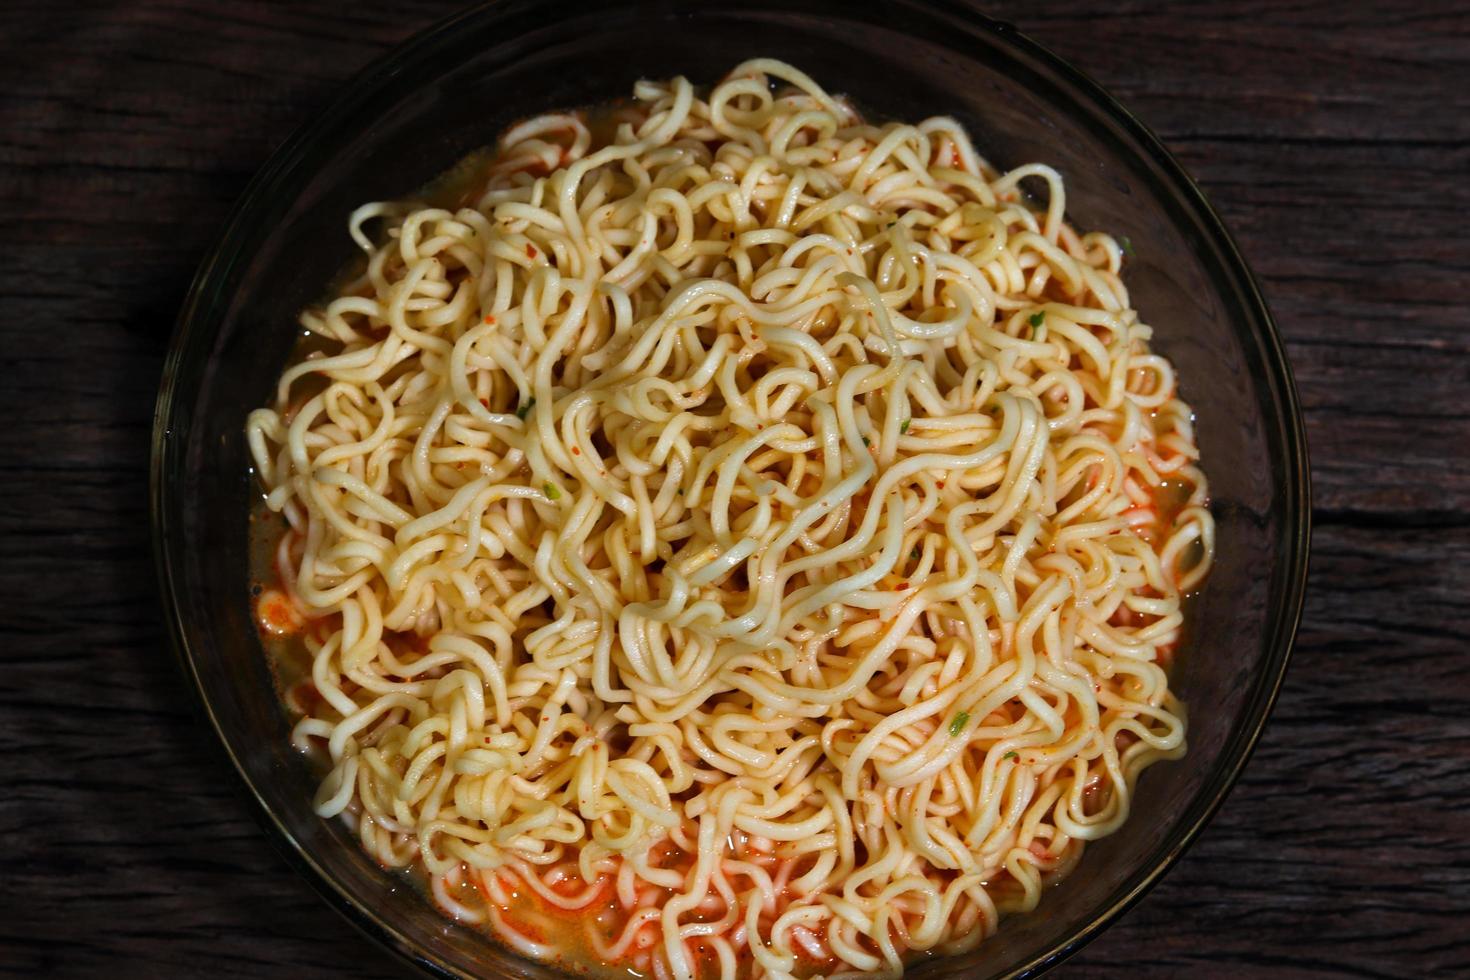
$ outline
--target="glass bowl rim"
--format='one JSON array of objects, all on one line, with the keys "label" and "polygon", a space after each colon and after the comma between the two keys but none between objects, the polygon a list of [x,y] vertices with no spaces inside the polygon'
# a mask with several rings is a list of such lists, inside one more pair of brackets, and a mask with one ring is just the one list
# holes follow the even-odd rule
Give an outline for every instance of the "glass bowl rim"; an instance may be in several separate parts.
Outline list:
[{"label": "glass bowl rim", "polygon": [[[1053,967],[1086,945],[1152,888],[1200,834],[1237,781],[1262,734],[1283,683],[1301,617],[1306,591],[1311,519],[1309,465],[1305,429],[1296,388],[1280,334],[1250,270],[1225,225],[1189,175],[1155,135],[1089,76],[1010,25],[986,16],[968,0],[910,0],[904,5],[929,16],[943,15],[1052,71],[1070,90],[1065,93],[1074,104],[1090,104],[1133,139],[1195,219],[1222,261],[1223,271],[1258,332],[1269,386],[1280,409],[1275,436],[1284,450],[1286,471],[1275,475],[1283,492],[1284,587],[1266,609],[1266,647],[1252,690],[1243,701],[1246,717],[1222,749],[1213,771],[1190,800],[1174,829],[1175,842],[1127,875],[1111,901],[1093,915],[1084,926],[1031,955],[1007,976],[1030,977]],[[319,155],[324,134],[386,94],[398,75],[443,45],[470,22],[494,18],[505,3],[489,0],[445,18],[399,43],[342,83],[330,103],[281,144],[249,182],[192,280],[169,343],[153,420],[149,496],[154,560],[163,602],[169,644],[187,678],[197,710],[204,716],[252,802],[255,816],[284,857],[336,911],[368,937],[432,976],[455,978],[469,976],[409,938],[333,877],[291,832],[256,787],[211,704],[186,629],[185,599],[169,543],[175,530],[171,511],[179,489],[167,475],[175,444],[169,437],[176,410],[176,380],[192,341],[219,326],[222,302],[215,285],[229,275],[253,216],[287,178]],[[862,21],[863,9],[858,4],[851,19]]]}]

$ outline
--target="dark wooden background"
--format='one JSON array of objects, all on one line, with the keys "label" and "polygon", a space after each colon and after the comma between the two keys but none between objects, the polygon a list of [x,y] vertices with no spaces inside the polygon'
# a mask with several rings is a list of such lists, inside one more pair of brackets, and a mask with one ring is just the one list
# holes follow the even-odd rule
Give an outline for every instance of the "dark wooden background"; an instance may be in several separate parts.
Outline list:
[{"label": "dark wooden background", "polygon": [[[1470,366],[1470,10],[1457,3],[1315,0],[1196,3],[995,0],[988,7],[1095,76],[1165,139],[1222,212],[1258,273],[1287,340],[1308,419],[1316,493],[1313,576],[1295,660],[1275,716],[1247,773],[1201,841],[1144,901],[1061,971],[1062,976],[1439,976],[1470,972]],[[390,977],[397,967],[316,899],[265,840],[190,704],[161,633],[146,513],[146,459],[156,383],[172,321],[193,270],[246,181],[285,136],[325,105],[348,74],[457,5],[426,1],[284,2],[3,0],[0,16],[0,684],[0,972],[26,976]]]}]

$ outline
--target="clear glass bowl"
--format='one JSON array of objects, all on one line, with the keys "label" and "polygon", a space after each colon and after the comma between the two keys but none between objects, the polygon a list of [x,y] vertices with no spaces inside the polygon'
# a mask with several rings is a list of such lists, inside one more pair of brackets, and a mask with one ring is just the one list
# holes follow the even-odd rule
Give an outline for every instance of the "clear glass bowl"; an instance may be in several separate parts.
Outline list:
[{"label": "clear glass bowl", "polygon": [[296,338],[296,316],[354,255],[344,218],[360,202],[409,194],[520,117],[624,96],[637,78],[684,75],[708,83],[745,58],[771,55],[799,65],[831,90],[849,95],[872,116],[914,120],[943,112],[963,120],[983,154],[1002,167],[1039,159],[1058,168],[1067,180],[1069,213],[1080,226],[1128,236],[1136,253],[1124,272],[1136,305],[1157,331],[1157,344],[1178,366],[1183,395],[1197,410],[1199,439],[1214,495],[1220,552],[1211,578],[1192,610],[1192,640],[1181,653],[1173,681],[1191,710],[1188,757],[1148,771],[1126,830],[1088,848],[1080,868],[1046,896],[1036,912],[1006,920],[998,934],[967,956],[925,962],[910,971],[916,977],[1031,975],[1055,963],[1091,938],[1158,879],[1218,807],[1257,740],[1285,671],[1305,588],[1310,493],[1303,428],[1283,348],[1243,259],[1200,193],[1154,137],[1091,81],[1014,30],[954,3],[721,3],[513,0],[476,9],[417,36],[359,75],[325,114],[282,147],[248,188],[216,249],[200,269],[181,316],[164,374],[155,421],[152,498],[156,554],[174,641],[211,724],[256,801],[268,832],[329,902],[364,930],[431,974],[558,977],[440,915],[410,885],[377,867],[338,823],[319,820],[310,810],[315,781],[293,749],[250,612],[246,513],[253,493],[242,429],[247,411],[264,402]]}]

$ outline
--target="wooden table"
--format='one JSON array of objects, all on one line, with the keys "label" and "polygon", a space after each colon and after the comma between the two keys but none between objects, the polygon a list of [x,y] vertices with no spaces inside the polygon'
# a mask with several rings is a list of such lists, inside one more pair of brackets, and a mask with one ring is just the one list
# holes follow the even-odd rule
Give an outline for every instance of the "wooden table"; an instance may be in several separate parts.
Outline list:
[{"label": "wooden table", "polygon": [[[1144,901],[1060,972],[1068,976],[1432,976],[1470,969],[1470,372],[1470,18],[1438,2],[1030,3],[1005,0],[990,7],[1099,79],[1163,137],[1222,211],[1260,277],[1288,342],[1310,427],[1317,508],[1312,585],[1295,661],[1274,718],[1247,774],[1198,844]],[[192,272],[250,174],[360,66],[456,6],[438,0],[277,3],[162,0],[75,3],[7,0],[0,8],[0,339],[6,370],[0,385],[0,656],[0,814],[4,859],[0,971],[22,976],[389,977],[397,966],[318,901],[263,837],[191,705],[162,636],[151,561],[145,491],[149,428],[164,345]]]}]

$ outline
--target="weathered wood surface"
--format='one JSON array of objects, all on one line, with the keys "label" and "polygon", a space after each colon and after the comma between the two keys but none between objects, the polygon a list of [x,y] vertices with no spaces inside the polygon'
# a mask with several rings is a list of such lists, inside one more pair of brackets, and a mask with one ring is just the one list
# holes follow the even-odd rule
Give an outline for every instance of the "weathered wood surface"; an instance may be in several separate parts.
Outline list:
[{"label": "weathered wood surface", "polygon": [[[1308,419],[1317,501],[1312,587],[1294,665],[1273,721],[1246,775],[1199,843],[1143,902],[1059,972],[1064,976],[1431,976],[1470,972],[1470,407],[1470,15],[1438,2],[1022,3],[1005,0],[988,7],[1091,73],[1165,139],[1223,213],[1260,277],[1288,342]],[[154,393],[168,332],[192,271],[245,182],[281,139],[325,104],[343,78],[410,33],[453,10],[453,3],[154,0],[92,4],[9,0],[0,7],[0,344],[8,370],[0,387],[0,656],[0,828],[6,848],[0,972],[26,976],[391,977],[398,969],[319,902],[269,846],[191,708],[161,635],[146,516],[146,459]]]}]

